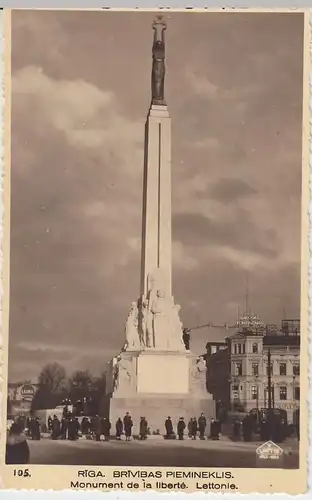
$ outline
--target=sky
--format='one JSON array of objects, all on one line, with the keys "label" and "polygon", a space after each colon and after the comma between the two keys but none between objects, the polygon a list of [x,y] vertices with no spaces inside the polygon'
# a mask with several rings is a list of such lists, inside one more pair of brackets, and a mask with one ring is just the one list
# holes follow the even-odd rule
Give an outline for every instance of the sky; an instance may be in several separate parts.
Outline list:
[{"label": "sky", "polygon": [[[104,370],[107,362],[124,345],[124,327],[130,304],[139,297],[144,123],[150,106],[150,80],[153,13],[123,12],[14,11],[12,15],[12,154],[11,177],[11,244],[9,370],[9,381],[36,380],[40,370],[47,363],[57,361],[70,372],[87,368],[96,375]],[[211,322],[217,325],[236,323],[238,303],[243,312],[248,275],[250,308],[266,322],[279,324],[284,317],[298,318],[300,309],[300,248],[303,21],[302,14],[201,13],[167,13],[165,95],[172,122],[172,214],[173,236],[173,291],[184,326],[190,327]],[[191,345],[195,353],[203,353],[208,340],[222,340],[230,331],[205,328],[193,334]]]}]

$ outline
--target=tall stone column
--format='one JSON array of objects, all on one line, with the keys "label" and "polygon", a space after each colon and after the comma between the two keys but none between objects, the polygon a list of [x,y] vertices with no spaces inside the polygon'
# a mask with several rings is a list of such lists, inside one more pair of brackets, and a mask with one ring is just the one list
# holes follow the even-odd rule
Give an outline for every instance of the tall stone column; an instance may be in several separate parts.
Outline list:
[{"label": "tall stone column", "polygon": [[141,280],[141,295],[147,296],[149,276],[160,277],[163,291],[168,299],[172,296],[171,269],[172,265],[171,246],[172,237],[171,232],[171,119],[166,105],[152,104],[147,119],[145,133],[145,148],[143,216],[142,239]]}]

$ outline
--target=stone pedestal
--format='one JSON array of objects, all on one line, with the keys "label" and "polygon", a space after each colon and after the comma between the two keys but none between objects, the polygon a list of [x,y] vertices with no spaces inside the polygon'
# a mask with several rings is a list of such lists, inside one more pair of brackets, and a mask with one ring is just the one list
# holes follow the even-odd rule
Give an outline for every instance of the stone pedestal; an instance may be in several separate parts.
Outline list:
[{"label": "stone pedestal", "polygon": [[114,432],[114,426],[118,417],[123,418],[126,412],[130,413],[134,423],[133,434],[138,434],[140,417],[146,417],[151,433],[165,434],[164,425],[166,418],[170,416],[175,427],[180,417],[184,417],[186,424],[191,417],[199,417],[203,412],[207,420],[207,431],[209,431],[211,418],[215,418],[215,404],[211,395],[207,392],[205,382],[205,370],[200,371],[198,358],[189,352],[177,352],[146,350],[134,352],[125,351],[121,353],[116,362],[112,364],[111,376],[114,382],[107,385],[108,391],[113,389],[109,396],[109,417],[112,424],[112,432]]}]

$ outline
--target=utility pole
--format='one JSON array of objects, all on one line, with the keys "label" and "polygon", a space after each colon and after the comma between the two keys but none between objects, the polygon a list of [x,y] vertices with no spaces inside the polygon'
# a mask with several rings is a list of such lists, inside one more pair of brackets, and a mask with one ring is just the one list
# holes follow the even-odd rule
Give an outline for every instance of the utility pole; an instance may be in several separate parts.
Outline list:
[{"label": "utility pole", "polygon": [[271,371],[271,356],[270,347],[268,350],[268,411],[270,415],[272,408],[272,390]]}]

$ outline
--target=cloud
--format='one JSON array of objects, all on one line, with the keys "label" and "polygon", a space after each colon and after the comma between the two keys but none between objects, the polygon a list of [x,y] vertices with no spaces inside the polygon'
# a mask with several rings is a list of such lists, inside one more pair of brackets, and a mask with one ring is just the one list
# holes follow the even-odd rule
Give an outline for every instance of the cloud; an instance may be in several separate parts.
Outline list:
[{"label": "cloud", "polygon": [[212,149],[219,148],[220,146],[220,144],[217,138],[213,137],[205,137],[205,138],[198,140],[193,143],[193,147],[195,148],[206,149]]},{"label": "cloud", "polygon": [[172,250],[174,263],[176,268],[179,269],[179,268],[188,271],[190,271],[198,267],[199,264],[197,260],[189,255],[187,251],[187,248],[179,241],[173,241],[173,246]]},{"label": "cloud", "polygon": [[239,199],[253,195],[256,195],[257,191],[242,179],[234,178],[227,178],[218,180],[215,184],[211,186],[208,195],[213,198],[220,202],[230,203]]},{"label": "cloud", "polygon": [[207,77],[203,75],[197,73],[188,66],[185,73],[186,79],[189,84],[194,92],[202,97],[208,98],[209,99],[213,99],[217,98],[219,94],[219,90],[218,86],[209,81]]},{"label": "cloud", "polygon": [[[119,113],[115,97],[112,91],[102,91],[94,85],[81,79],[73,80],[56,80],[48,77],[41,67],[27,66],[13,74],[12,83],[12,88],[14,95],[14,105],[20,109],[26,106],[43,115],[46,121],[47,125],[64,134],[69,145],[78,148],[103,148],[107,156],[112,151],[126,163],[128,174],[132,172],[130,165],[136,167],[138,154],[142,154],[142,124],[134,123],[129,121]],[[122,146],[119,150],[117,145],[121,138]],[[138,147],[133,151],[132,144]]]},{"label": "cloud", "polygon": [[[278,253],[276,247],[277,235],[274,231],[255,229],[253,224],[250,220],[248,214],[243,211],[239,211],[238,216],[228,221],[216,220],[209,218],[197,213],[175,215],[173,221],[175,238],[181,241],[185,244],[214,246],[229,247],[238,250],[247,251],[268,257],[277,257]],[[186,227],[188,228],[186,233]]]}]

